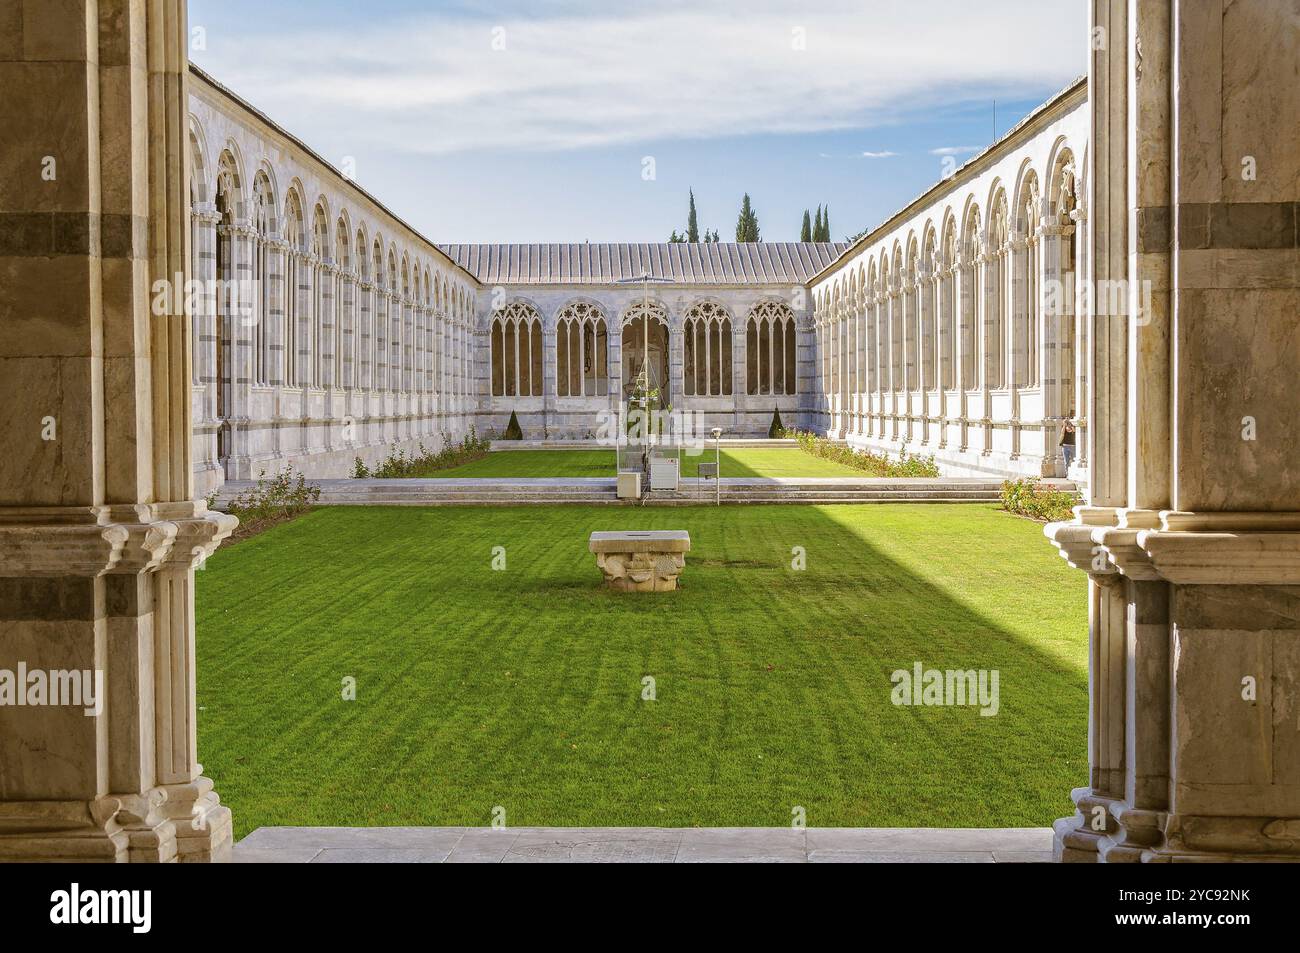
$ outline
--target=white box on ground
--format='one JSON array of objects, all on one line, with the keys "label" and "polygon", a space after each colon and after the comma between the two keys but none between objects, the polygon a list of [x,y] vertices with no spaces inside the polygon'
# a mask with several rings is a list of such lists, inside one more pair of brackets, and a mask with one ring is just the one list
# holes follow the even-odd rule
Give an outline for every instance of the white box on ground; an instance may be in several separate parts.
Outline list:
[{"label": "white box on ground", "polygon": [[641,473],[634,471],[624,471],[617,474],[617,498],[622,499],[640,499],[640,487]]},{"label": "white box on ground", "polygon": [[650,490],[669,490],[674,491],[678,490],[680,472],[679,465],[679,459],[675,457],[652,457],[650,463]]}]

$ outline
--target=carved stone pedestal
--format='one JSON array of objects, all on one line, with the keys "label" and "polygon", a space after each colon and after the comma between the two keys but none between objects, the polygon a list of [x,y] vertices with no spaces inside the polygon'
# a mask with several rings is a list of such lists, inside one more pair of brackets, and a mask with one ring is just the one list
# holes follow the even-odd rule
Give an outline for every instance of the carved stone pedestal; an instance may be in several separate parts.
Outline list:
[{"label": "carved stone pedestal", "polygon": [[677,589],[677,581],[685,565],[685,555],[690,549],[689,534],[685,531],[625,531],[621,532],[593,532],[589,540],[589,550],[596,555],[597,565],[601,570],[609,588],[627,592],[665,592]]}]

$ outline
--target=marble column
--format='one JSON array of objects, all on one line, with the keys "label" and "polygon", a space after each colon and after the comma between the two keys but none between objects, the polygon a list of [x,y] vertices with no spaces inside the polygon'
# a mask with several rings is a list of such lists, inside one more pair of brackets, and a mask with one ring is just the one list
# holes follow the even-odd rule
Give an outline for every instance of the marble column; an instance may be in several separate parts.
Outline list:
[{"label": "marble column", "polygon": [[[95,712],[76,705],[42,705],[7,709],[0,744],[0,860],[205,861],[229,858],[232,822],[195,757],[193,568],[231,532],[237,521],[194,501],[191,444],[191,327],[177,300],[153,313],[149,288],[190,272],[188,207],[187,28],[183,4],[158,0],[102,0],[95,4],[24,0],[13,30],[0,37],[0,121],[10,134],[7,151],[31,155],[30,182],[12,174],[0,181],[0,215],[24,222],[23,237],[0,248],[0,310],[16,319],[0,322],[0,406],[6,407],[0,470],[0,668],[88,673],[103,680]],[[57,178],[41,181],[42,155],[57,162]]]},{"label": "marble column", "polygon": [[1029,316],[1025,298],[1029,252],[1029,241],[1024,235],[1012,232],[1002,258],[1004,281],[1003,313],[1006,331],[1006,342],[1003,360],[1004,368],[1003,380],[1009,391],[1010,459],[1018,459],[1021,451],[1021,388],[1027,381],[1028,342],[1027,323]]},{"label": "marble column", "polygon": [[1057,857],[1064,861],[1145,862],[1239,860],[1300,861],[1300,734],[1296,730],[1300,675],[1300,447],[1293,424],[1300,414],[1293,364],[1300,351],[1300,242],[1295,228],[1300,159],[1295,126],[1263,120],[1300,111],[1294,73],[1300,42],[1288,4],[1159,1],[1133,6],[1093,0],[1094,34],[1108,37],[1090,63],[1094,136],[1088,176],[1092,280],[1125,282],[1125,313],[1100,314],[1103,295],[1092,296],[1085,314],[1095,385],[1090,392],[1089,500],[1072,521],[1045,529],[1066,560],[1090,575],[1090,650],[1089,777],[1073,795],[1076,813],[1055,823]]},{"label": "marble column", "polygon": [[195,385],[195,452],[198,470],[202,472],[205,485],[219,487],[224,478],[218,453],[217,350],[221,345],[218,321],[218,299],[222,292],[218,285],[218,234],[221,218],[215,207],[208,202],[191,208],[192,247],[195,270],[190,279],[201,284],[202,292],[191,299],[196,308],[193,318],[193,339],[196,345],[192,359]]}]

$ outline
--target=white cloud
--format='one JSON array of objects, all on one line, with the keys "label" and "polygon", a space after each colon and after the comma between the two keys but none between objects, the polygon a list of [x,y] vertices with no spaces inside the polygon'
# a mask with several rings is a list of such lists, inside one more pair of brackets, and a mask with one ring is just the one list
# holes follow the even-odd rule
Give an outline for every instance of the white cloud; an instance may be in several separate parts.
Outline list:
[{"label": "white cloud", "polygon": [[[350,134],[370,146],[444,154],[476,149],[542,151],[666,139],[825,131],[866,127],[934,106],[1004,97],[1063,86],[1085,65],[1084,12],[1079,0],[981,0],[935,0],[921,17],[914,2],[830,0],[813,9],[768,1],[667,3],[636,10],[592,1],[504,13],[433,12],[399,20],[366,18],[262,34],[257,19],[241,21],[238,34],[208,30],[208,52],[194,54],[199,65],[307,140],[346,119]],[[493,50],[494,27],[503,27],[504,50]],[[807,49],[797,49],[796,30],[802,30]]]},{"label": "white cloud", "polygon": [[899,153],[891,151],[865,151],[861,153],[861,157],[870,159],[887,158],[895,157],[899,155]]},{"label": "white cloud", "polygon": [[931,155],[940,156],[954,156],[972,154],[980,151],[982,147],[976,146],[947,146],[929,150]]}]

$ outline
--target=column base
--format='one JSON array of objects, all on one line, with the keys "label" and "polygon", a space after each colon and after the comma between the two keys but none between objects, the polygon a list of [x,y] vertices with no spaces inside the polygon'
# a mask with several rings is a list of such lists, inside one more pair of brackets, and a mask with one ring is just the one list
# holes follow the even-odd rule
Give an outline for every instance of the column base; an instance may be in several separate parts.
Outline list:
[{"label": "column base", "polygon": [[177,860],[182,863],[206,863],[227,862],[231,861],[233,846],[233,824],[231,811],[220,802],[212,781],[203,776],[187,784],[164,785],[160,790],[164,793],[163,811],[176,829]]},{"label": "column base", "polygon": [[168,862],[176,860],[177,844],[175,826],[155,810],[162,796],[106,796],[94,801],[49,801],[9,802],[0,804],[0,862],[122,863],[131,862]]},{"label": "column base", "polygon": [[233,829],[231,811],[220,803],[209,779],[201,778],[190,784],[165,786],[137,795],[109,795],[93,801],[21,801],[0,803],[0,862],[113,863],[228,862],[232,857]]},{"label": "column base", "polygon": [[1102,841],[1118,829],[1110,807],[1117,803],[1114,799],[1094,794],[1091,788],[1075,788],[1071,793],[1071,798],[1077,807],[1074,816],[1059,819],[1053,823],[1053,861],[1064,863],[1102,863],[1100,852]]}]

